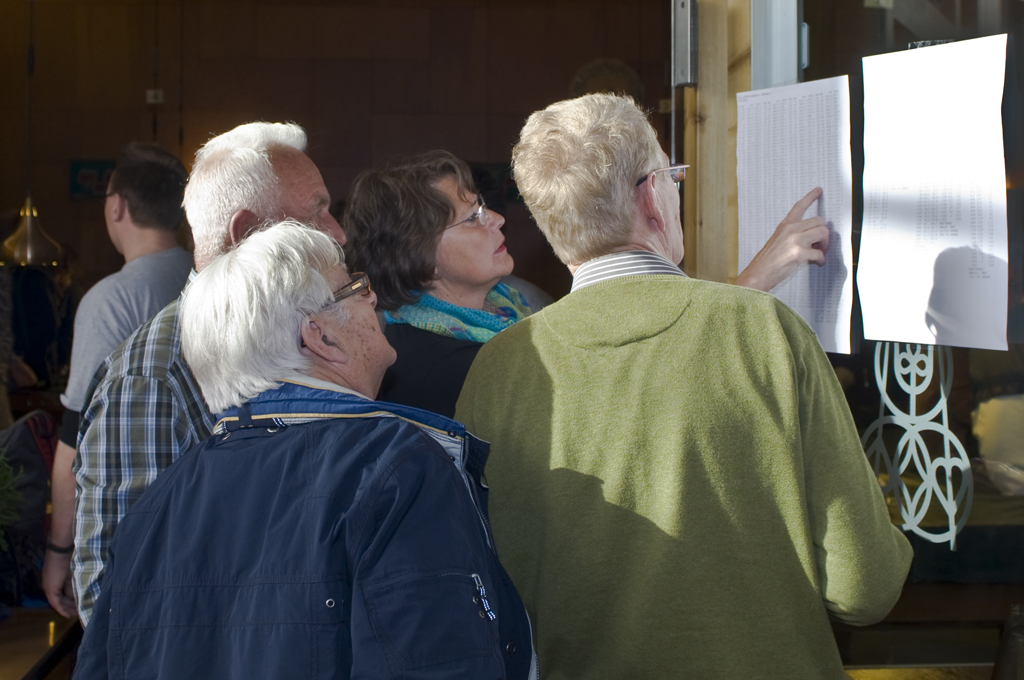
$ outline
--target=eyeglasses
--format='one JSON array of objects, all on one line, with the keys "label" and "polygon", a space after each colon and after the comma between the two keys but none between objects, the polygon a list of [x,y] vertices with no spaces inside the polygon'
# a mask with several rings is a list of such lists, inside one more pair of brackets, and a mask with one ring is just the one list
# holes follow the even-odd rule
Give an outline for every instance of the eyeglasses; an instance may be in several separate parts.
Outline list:
[{"label": "eyeglasses", "polygon": [[[365,297],[370,295],[371,291],[371,285],[367,274],[360,272],[356,272],[351,275],[352,279],[333,294],[333,302],[329,303],[323,307],[322,311],[331,305],[339,302],[358,293]],[[300,345],[303,349],[307,347],[305,341],[300,336]]]},{"label": "eyeglasses", "polygon": [[371,292],[371,285],[367,274],[360,272],[356,272],[351,275],[352,279],[335,293],[333,297],[334,302],[336,303],[354,295],[359,294],[363,296],[369,296]]},{"label": "eyeglasses", "polygon": [[[365,297],[369,296],[371,292],[371,285],[367,274],[360,272],[356,272],[351,275],[352,279],[338,290],[333,296],[333,303],[329,303],[322,309],[325,309],[332,304],[337,303],[356,294],[360,294]],[[304,340],[300,336],[300,346],[305,349],[307,346]]]},{"label": "eyeglasses", "polygon": [[675,183],[678,189],[679,183],[685,179],[687,169],[690,165],[674,165],[657,169],[645,175],[636,182],[636,186],[641,186],[653,172],[659,172],[666,171],[670,174],[671,181]]},{"label": "eyeglasses", "polygon": [[477,194],[476,198],[478,206],[477,210],[468,218],[459,222],[448,226],[446,229],[450,229],[465,224],[472,226],[477,226],[472,223],[477,220],[479,226],[485,226],[484,213],[487,207],[481,194]]}]

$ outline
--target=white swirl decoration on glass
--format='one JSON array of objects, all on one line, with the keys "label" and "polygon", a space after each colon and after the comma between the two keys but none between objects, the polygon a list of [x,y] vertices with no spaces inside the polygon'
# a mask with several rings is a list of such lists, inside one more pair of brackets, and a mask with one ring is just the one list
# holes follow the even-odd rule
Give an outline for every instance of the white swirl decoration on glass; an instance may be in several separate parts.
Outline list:
[{"label": "white swirl decoration on glass", "polygon": [[[973,499],[973,476],[967,453],[959,440],[949,428],[947,401],[953,377],[952,354],[948,347],[914,344],[878,343],[875,355],[875,376],[881,398],[879,417],[865,431],[862,442],[889,503],[896,504],[903,522],[902,528],[935,543],[949,542],[951,550],[956,550],[956,536],[967,522]],[[894,395],[889,393],[892,376],[899,387],[892,386]],[[936,401],[933,380],[937,380],[938,396]]]}]

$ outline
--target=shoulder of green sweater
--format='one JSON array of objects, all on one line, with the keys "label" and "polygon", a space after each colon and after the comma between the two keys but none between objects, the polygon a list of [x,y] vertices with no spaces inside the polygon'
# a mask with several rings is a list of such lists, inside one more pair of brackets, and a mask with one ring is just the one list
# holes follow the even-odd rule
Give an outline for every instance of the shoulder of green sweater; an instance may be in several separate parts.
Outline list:
[{"label": "shoulder of green sweater", "polygon": [[723,319],[743,319],[745,323],[761,329],[766,338],[770,327],[776,328],[795,356],[805,356],[809,353],[825,356],[815,332],[805,320],[787,305],[770,293],[734,285],[711,282],[698,282],[700,285],[694,297],[714,309],[709,314],[719,314]]},{"label": "shoulder of green sweater", "polygon": [[674,276],[642,276],[621,278],[594,284],[570,294],[501,332],[484,345],[476,361],[481,364],[488,356],[503,355],[530,344],[536,334],[546,335],[546,330],[572,328],[577,317],[616,319],[616,309],[630,310],[639,304],[650,310],[681,311],[685,306],[712,319],[718,317],[725,321],[743,319],[745,324],[757,327],[761,333],[776,325],[796,346],[812,342],[817,345],[817,338],[807,323],[786,305],[771,294],[733,285]]},{"label": "shoulder of green sweater", "polygon": [[592,303],[595,297],[601,298],[602,302],[610,305],[619,303],[634,304],[641,299],[646,304],[661,302],[674,305],[674,295],[685,295],[687,299],[702,305],[709,305],[724,311],[728,309],[741,309],[779,317],[782,323],[801,325],[809,329],[803,319],[770,293],[729,284],[677,276],[660,275],[652,276],[625,277],[596,284],[570,294],[541,311],[549,313],[571,313],[575,307],[582,307]]},{"label": "shoulder of green sweater", "polygon": [[485,357],[496,352],[503,352],[508,348],[524,341],[529,334],[532,327],[545,313],[549,306],[531,315],[504,329],[482,345],[473,364],[480,362],[480,357]]},{"label": "shoulder of green sweater", "polygon": [[757,311],[775,318],[788,334],[794,333],[813,338],[817,344],[815,332],[804,319],[786,304],[770,293],[731,284],[701,281],[703,294],[708,296],[709,300],[718,306],[730,304],[746,310]]},{"label": "shoulder of green sweater", "polygon": [[749,304],[769,304],[777,299],[768,293],[735,285],[686,277],[666,275],[623,277],[605,281],[585,287],[564,297],[543,311],[555,306],[578,300],[583,300],[592,295],[607,297],[620,296],[635,297],[639,291],[647,290],[652,294],[659,292],[683,291],[689,294]]}]

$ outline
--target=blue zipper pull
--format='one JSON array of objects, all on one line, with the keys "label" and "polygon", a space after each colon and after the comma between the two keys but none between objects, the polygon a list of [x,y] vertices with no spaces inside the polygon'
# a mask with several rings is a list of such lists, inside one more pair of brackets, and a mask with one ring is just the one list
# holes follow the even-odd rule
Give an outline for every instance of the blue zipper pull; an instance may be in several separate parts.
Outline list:
[{"label": "blue zipper pull", "polygon": [[483,613],[492,621],[496,619],[496,614],[492,611],[488,601],[485,588],[479,574],[473,572],[472,576],[480,596],[480,603],[483,608]]}]

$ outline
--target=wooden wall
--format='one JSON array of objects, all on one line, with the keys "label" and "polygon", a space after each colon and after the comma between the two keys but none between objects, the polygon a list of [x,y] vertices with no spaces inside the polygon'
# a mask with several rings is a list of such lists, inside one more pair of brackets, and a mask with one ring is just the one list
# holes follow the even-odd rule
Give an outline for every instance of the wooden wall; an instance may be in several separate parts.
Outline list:
[{"label": "wooden wall", "polygon": [[[80,278],[88,284],[122,264],[106,237],[99,201],[71,201],[68,196],[68,161],[75,159],[112,159],[131,140],[155,140],[189,163],[197,147],[213,134],[254,119],[297,121],[309,131],[311,157],[320,167],[332,196],[343,197],[356,173],[388,157],[441,147],[472,161],[506,163],[526,115],[566,96],[578,69],[598,59],[619,59],[637,72],[645,90],[643,105],[655,111],[668,93],[669,4],[664,0],[375,0],[326,2],[315,0],[35,0],[35,150],[34,193],[44,229],[77,252]],[[0,150],[0,215],[16,210],[25,198],[25,57],[29,0],[0,0]],[[143,92],[155,84],[164,90],[164,104],[146,106]],[[666,121],[654,113],[654,126],[662,132]],[[532,251],[519,258],[528,265]]]}]

